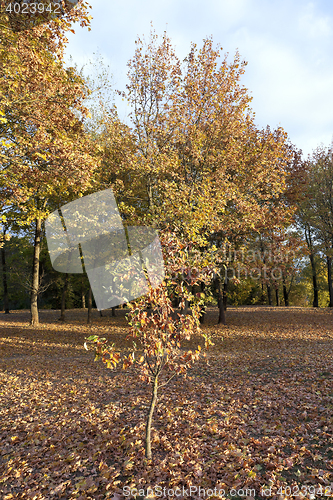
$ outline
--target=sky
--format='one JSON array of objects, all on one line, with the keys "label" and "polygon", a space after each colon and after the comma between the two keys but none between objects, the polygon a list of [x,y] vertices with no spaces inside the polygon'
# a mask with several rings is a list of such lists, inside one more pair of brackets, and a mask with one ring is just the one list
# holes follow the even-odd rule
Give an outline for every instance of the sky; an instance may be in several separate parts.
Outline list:
[{"label": "sky", "polygon": [[[247,88],[252,100],[251,107],[255,114],[255,122],[260,129],[269,125],[272,129],[283,127],[292,143],[303,152],[304,158],[322,143],[326,148],[333,140],[333,0],[308,1],[304,0],[210,0],[201,1],[191,0],[125,0],[121,2],[112,0],[90,0],[92,20],[90,33],[87,28],[75,27],[75,35],[69,34],[69,41],[66,53],[67,61],[70,55],[79,68],[96,58],[99,53],[112,74],[112,88],[123,91],[127,82],[127,61],[134,56],[136,37],[148,39],[152,23],[157,34],[162,35],[166,31],[174,46],[178,57],[184,60],[193,41],[200,49],[204,38],[212,36],[215,47],[218,43],[232,60],[237,49],[242,59],[248,62],[241,83]],[[120,118],[128,123],[129,106],[116,95],[115,100]]]}]

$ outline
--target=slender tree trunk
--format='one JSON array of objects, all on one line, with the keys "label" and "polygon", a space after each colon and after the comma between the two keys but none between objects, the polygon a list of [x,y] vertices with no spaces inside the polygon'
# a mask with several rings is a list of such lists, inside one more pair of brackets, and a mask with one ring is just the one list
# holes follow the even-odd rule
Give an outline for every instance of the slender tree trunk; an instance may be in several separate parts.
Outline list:
[{"label": "slender tree trunk", "polygon": [[310,253],[310,260],[312,272],[313,292],[313,307],[319,307],[319,294],[317,280],[317,273],[313,253]]},{"label": "slender tree trunk", "polygon": [[112,312],[111,313],[112,317],[115,317],[116,315],[115,311],[116,309],[117,308],[113,307],[111,309]]},{"label": "slender tree trunk", "polygon": [[276,306],[279,307],[279,289],[277,286],[275,289],[275,296],[276,302]]},{"label": "slender tree trunk", "polygon": [[178,308],[179,306],[179,299],[176,295],[176,293],[173,297],[172,302],[172,307],[174,308]]},{"label": "slender tree trunk", "polygon": [[228,283],[228,279],[226,276],[225,279],[223,286],[223,303],[224,311],[228,310],[227,309],[227,301]]},{"label": "slender tree trunk", "polygon": [[155,210],[154,209],[153,189],[152,181],[150,176],[149,176],[146,187],[147,189],[148,201],[148,205],[149,211],[153,214]]},{"label": "slender tree trunk", "polygon": [[[206,309],[204,305],[201,311],[199,319],[201,324],[204,324],[206,312]],[[202,282],[200,286],[201,288],[201,292],[204,293],[205,293],[205,284],[203,283]]]},{"label": "slender tree trunk", "polygon": [[91,286],[89,286],[88,297],[88,312],[87,323],[90,324],[91,324],[91,320],[92,306],[92,293]]},{"label": "slender tree trunk", "polygon": [[223,295],[221,287],[221,281],[219,276],[216,276],[215,280],[215,284],[217,292],[218,298],[218,303],[219,313],[218,324],[226,324],[225,310],[224,307],[223,299]]},{"label": "slender tree trunk", "polygon": [[316,267],[315,262],[313,247],[311,235],[311,231],[309,226],[308,226],[306,227],[305,228],[305,236],[308,248],[309,248],[310,252],[309,256],[311,265],[312,272],[313,292],[313,307],[319,307],[319,294],[317,278],[317,271]]},{"label": "slender tree trunk", "polygon": [[204,307],[203,307],[200,313],[199,319],[200,323],[200,324],[204,324],[205,322],[205,317],[206,313],[204,309]]},{"label": "slender tree trunk", "polygon": [[271,287],[268,283],[267,285],[267,290],[268,300],[269,306],[272,306],[272,300]]},{"label": "slender tree trunk", "polygon": [[4,310],[5,314],[9,314],[9,308],[8,291],[7,270],[6,264],[5,245],[5,241],[4,244],[1,249],[2,265],[3,286],[3,302]]},{"label": "slender tree trunk", "polygon": [[59,320],[61,321],[65,321],[65,315],[66,303],[66,299],[68,284],[68,273],[66,273],[65,276],[65,281],[64,286],[62,292],[61,310],[61,314]]},{"label": "slender tree trunk", "polygon": [[[260,251],[263,259],[264,267],[265,269],[266,267],[266,261],[264,249],[264,246],[261,235],[260,236]],[[261,303],[263,306],[265,302],[264,289],[264,285],[262,281],[261,286],[262,288]],[[267,284],[267,293],[269,293],[268,297],[269,305],[271,305],[271,299],[270,290]]]},{"label": "slender tree trunk", "polygon": [[145,453],[147,460],[151,460],[152,456],[151,447],[151,427],[153,415],[155,407],[157,401],[158,381],[158,374],[157,374],[154,379],[153,384],[153,390],[151,402],[147,419],[146,426],[146,434]]},{"label": "slender tree trunk", "polygon": [[283,293],[285,306],[288,307],[289,305],[289,296],[285,282],[284,278],[283,280]]},{"label": "slender tree trunk", "polygon": [[81,292],[82,304],[82,308],[85,309],[86,307],[85,293],[83,281],[83,275],[81,278]]},{"label": "slender tree trunk", "polygon": [[332,259],[330,256],[326,256],[327,262],[327,277],[328,281],[329,297],[330,298],[329,303],[329,307],[333,307],[333,297],[332,278],[332,272],[331,265]]},{"label": "slender tree trunk", "polygon": [[99,311],[100,317],[104,317],[103,316],[102,310]]},{"label": "slender tree trunk", "polygon": [[35,235],[34,244],[34,250],[33,261],[32,278],[31,301],[31,317],[30,324],[34,326],[39,325],[38,300],[39,278],[39,262],[41,242],[41,232],[42,222],[40,218],[36,218],[36,223]]}]

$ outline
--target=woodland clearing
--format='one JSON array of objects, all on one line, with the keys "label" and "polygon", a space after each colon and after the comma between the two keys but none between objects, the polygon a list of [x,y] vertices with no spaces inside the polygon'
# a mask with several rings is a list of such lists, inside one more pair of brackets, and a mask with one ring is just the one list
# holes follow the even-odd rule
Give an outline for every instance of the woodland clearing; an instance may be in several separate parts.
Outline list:
[{"label": "woodland clearing", "polygon": [[[325,309],[250,306],[227,308],[227,326],[216,326],[218,309],[209,308],[203,329],[211,329],[214,344],[205,358],[189,369],[187,378],[176,377],[161,390],[154,416],[152,446],[154,459],[147,464],[144,454],[144,432],[147,409],[151,396],[150,388],[139,380],[134,368],[109,370],[100,362],[93,362],[93,353],[84,350],[85,336],[96,334],[109,338],[119,349],[128,350],[132,342],[124,340],[127,334],[125,310],[116,310],[116,317],[111,317],[111,311],[104,311],[101,318],[94,309],[92,326],[86,324],[86,310],[66,310],[66,323],[59,322],[60,311],[41,310],[39,327],[28,326],[29,311],[15,311],[8,315],[0,312],[0,402],[0,491],[2,499],[121,499],[130,488],[138,498],[147,487],[178,491],[178,498],[199,498],[199,494],[185,495],[190,486],[205,489],[202,498],[215,497],[206,490],[224,490],[227,498],[249,497],[246,490],[255,489],[255,497],[261,497],[263,489],[269,489],[270,498],[316,498],[333,495],[333,377],[332,373],[333,311]],[[195,348],[200,341],[194,335],[191,342]]]}]

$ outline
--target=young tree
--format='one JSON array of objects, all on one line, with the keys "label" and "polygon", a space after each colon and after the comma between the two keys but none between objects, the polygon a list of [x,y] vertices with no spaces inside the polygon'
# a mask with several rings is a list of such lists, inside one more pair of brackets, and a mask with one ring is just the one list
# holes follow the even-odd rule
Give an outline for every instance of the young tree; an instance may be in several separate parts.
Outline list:
[{"label": "young tree", "polygon": [[[139,374],[141,379],[152,386],[152,396],[146,422],[145,451],[147,460],[152,459],[151,442],[151,430],[153,415],[157,400],[159,389],[170,382],[173,377],[181,374],[186,376],[186,372],[193,362],[202,356],[200,344],[194,352],[190,350],[186,351],[182,350],[182,340],[189,340],[194,333],[200,334],[204,339],[206,348],[213,344],[209,336],[200,330],[200,312],[202,305],[202,298],[200,292],[196,298],[188,292],[188,288],[178,283],[176,278],[182,273],[186,273],[188,285],[193,285],[207,280],[213,269],[199,268],[195,258],[199,253],[191,251],[193,260],[189,263],[189,259],[185,255],[186,250],[190,251],[191,244],[186,245],[178,240],[175,234],[165,234],[161,235],[166,268],[166,279],[161,285],[155,288],[150,287],[149,293],[136,302],[129,304],[130,312],[128,316],[130,329],[128,338],[134,338],[133,349],[129,355],[122,358],[121,353],[117,352],[114,345],[109,346],[106,339],[95,336],[88,337],[85,346],[87,350],[89,342],[95,345],[95,360],[102,359],[108,368],[114,368],[121,362],[124,369],[134,365],[138,366],[140,370]],[[190,314],[185,315],[176,312],[173,308],[168,289],[171,284],[176,285],[176,291],[182,297],[180,306],[184,308],[186,299],[191,301]]]}]

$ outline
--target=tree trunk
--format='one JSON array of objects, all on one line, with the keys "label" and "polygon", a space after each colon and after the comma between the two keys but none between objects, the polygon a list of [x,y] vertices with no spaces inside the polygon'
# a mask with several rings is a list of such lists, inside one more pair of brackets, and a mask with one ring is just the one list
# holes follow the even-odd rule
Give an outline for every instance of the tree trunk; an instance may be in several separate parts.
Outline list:
[{"label": "tree trunk", "polygon": [[221,281],[219,276],[218,275],[215,279],[215,284],[217,292],[218,298],[218,303],[219,313],[218,324],[226,324],[225,310],[224,305],[223,298],[223,294],[221,288]]},{"label": "tree trunk", "polygon": [[87,323],[90,324],[91,324],[91,320],[92,304],[92,293],[91,286],[89,286],[88,297],[88,312]]},{"label": "tree trunk", "polygon": [[83,281],[83,275],[81,278],[81,294],[82,304],[82,308],[85,309],[86,307],[85,293]]},{"label": "tree trunk", "polygon": [[276,306],[279,307],[279,290],[277,286],[275,289],[275,290]]},{"label": "tree trunk", "polygon": [[158,374],[157,374],[154,379],[153,384],[153,392],[150,406],[147,420],[146,425],[146,434],[145,453],[147,460],[151,460],[152,456],[151,447],[151,429],[152,419],[157,399],[158,383]]},{"label": "tree trunk", "polygon": [[5,241],[4,244],[1,249],[2,264],[3,284],[3,302],[4,310],[5,314],[9,314],[9,308],[8,291],[7,270],[6,264],[5,245]]},{"label": "tree trunk", "polygon": [[35,235],[34,244],[34,251],[33,260],[32,277],[31,300],[31,318],[30,323],[33,327],[39,324],[38,301],[39,279],[39,262],[41,242],[41,232],[42,222],[40,218],[36,218],[36,223]]},{"label": "tree trunk", "polygon": [[310,259],[312,272],[313,292],[313,307],[319,307],[319,294],[317,280],[317,273],[313,253],[310,253]]},{"label": "tree trunk", "polygon": [[174,309],[179,307],[179,298],[175,293],[172,299],[172,306]]},{"label": "tree trunk", "polygon": [[269,306],[272,306],[272,300],[271,287],[268,283],[267,285],[267,290],[268,300]]},{"label": "tree trunk", "polygon": [[112,317],[115,317],[116,315],[115,310],[117,309],[114,307],[111,308],[112,314],[111,312]]},{"label": "tree trunk", "polygon": [[[260,236],[260,251],[263,258],[264,267],[266,270],[266,259],[265,257],[264,246],[261,235]],[[261,283],[262,291],[261,300],[261,304],[263,305],[265,304],[264,287],[264,285],[262,281]],[[269,305],[271,305],[271,298],[269,286],[267,284],[267,294],[269,291],[268,302],[269,300]],[[266,274],[265,277],[266,279]]]},{"label": "tree trunk", "polygon": [[100,317],[104,317],[103,316],[102,310],[99,311]]},{"label": "tree trunk", "polygon": [[146,188],[147,188],[148,202],[148,208],[150,212],[150,213],[154,214],[154,207],[153,190],[152,181],[150,176],[148,177]]},{"label": "tree trunk", "polygon": [[309,248],[310,252],[309,256],[311,265],[312,272],[313,292],[313,307],[319,307],[319,295],[317,279],[317,272],[315,263],[313,247],[311,235],[311,231],[309,226],[305,227],[305,236],[308,248]]},{"label": "tree trunk", "polygon": [[65,276],[65,281],[64,286],[62,292],[61,310],[61,314],[59,320],[61,321],[65,321],[65,317],[66,301],[66,297],[68,285],[68,273],[66,273]]},{"label": "tree trunk", "polygon": [[227,309],[227,299],[228,283],[228,279],[226,276],[223,286],[223,303],[224,311],[228,310]]},{"label": "tree trunk", "polygon": [[330,256],[326,256],[327,262],[327,271],[328,285],[330,301],[329,302],[329,307],[333,307],[333,295],[332,280],[332,276],[331,263],[332,259]]},{"label": "tree trunk", "polygon": [[288,307],[289,305],[289,296],[286,286],[284,278],[283,280],[283,293],[285,306]]},{"label": "tree trunk", "polygon": [[[199,319],[201,324],[204,324],[206,312],[206,308],[207,307],[203,306],[200,312],[200,316]],[[202,282],[200,286],[201,288],[201,293],[204,293],[205,291],[205,284],[203,283]]]}]

